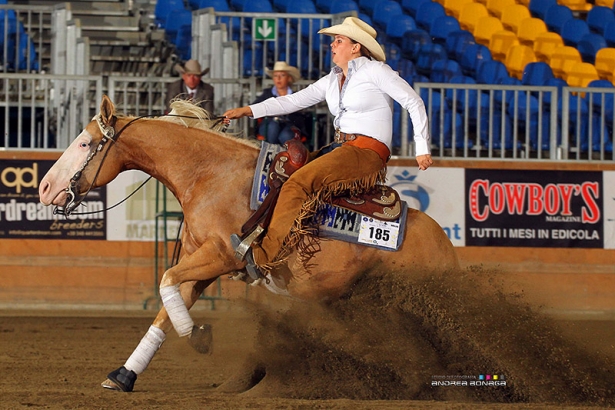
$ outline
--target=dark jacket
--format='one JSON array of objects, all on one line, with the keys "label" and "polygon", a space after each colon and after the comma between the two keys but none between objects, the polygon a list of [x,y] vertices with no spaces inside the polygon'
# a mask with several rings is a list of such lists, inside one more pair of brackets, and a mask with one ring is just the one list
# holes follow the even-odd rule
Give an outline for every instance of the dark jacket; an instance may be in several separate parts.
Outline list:
[{"label": "dark jacket", "polygon": [[[197,89],[195,100],[200,102],[199,105],[207,111],[213,119],[214,113],[214,87],[201,81]],[[189,99],[186,86],[183,80],[179,80],[168,84],[167,89],[167,99],[165,104],[167,112],[170,111],[170,101],[176,97],[184,99]]]}]

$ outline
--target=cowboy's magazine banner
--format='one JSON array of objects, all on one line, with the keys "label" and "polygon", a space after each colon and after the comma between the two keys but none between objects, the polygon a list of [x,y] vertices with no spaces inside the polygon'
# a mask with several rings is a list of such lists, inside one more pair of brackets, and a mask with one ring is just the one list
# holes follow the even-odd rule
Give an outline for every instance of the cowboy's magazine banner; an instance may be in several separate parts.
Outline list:
[{"label": "cowboy's magazine banner", "polygon": [[599,248],[604,247],[604,235],[603,212],[604,188],[602,172],[548,171],[467,169],[465,186],[466,216],[466,246],[552,247]]},{"label": "cowboy's magazine banner", "polygon": [[72,215],[68,217],[53,214],[54,206],[45,206],[40,203],[38,191],[41,180],[55,162],[51,160],[1,160],[0,165],[0,238],[59,239],[106,239],[106,219],[104,210],[106,205],[106,188],[93,190],[75,211],[84,215]]}]

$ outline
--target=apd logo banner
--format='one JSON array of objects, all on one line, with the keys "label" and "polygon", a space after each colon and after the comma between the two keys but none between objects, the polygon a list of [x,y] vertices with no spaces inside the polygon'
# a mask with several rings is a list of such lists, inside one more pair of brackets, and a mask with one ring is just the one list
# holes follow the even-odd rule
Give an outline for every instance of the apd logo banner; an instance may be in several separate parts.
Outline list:
[{"label": "apd logo banner", "polygon": [[602,248],[604,243],[603,205],[604,191],[603,172],[546,171],[466,169],[466,246],[560,247]]},{"label": "apd logo banner", "polygon": [[0,238],[63,239],[106,239],[106,221],[104,209],[106,201],[106,189],[102,188],[91,192],[88,197],[76,211],[90,213],[86,215],[72,215],[68,218],[53,214],[53,206],[46,207],[41,204],[39,200],[38,190],[40,181],[51,167],[55,161],[35,160],[1,160],[0,165]]}]

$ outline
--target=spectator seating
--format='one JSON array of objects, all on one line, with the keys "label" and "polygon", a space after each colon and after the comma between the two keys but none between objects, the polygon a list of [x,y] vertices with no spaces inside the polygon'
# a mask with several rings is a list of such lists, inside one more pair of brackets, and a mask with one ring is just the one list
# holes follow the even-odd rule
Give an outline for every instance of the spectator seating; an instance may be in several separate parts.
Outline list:
[{"label": "spectator seating", "polygon": [[615,72],[615,48],[608,47],[599,50],[596,55],[595,66],[597,70],[600,77],[609,81],[613,81],[613,77]]},{"label": "spectator seating", "polygon": [[184,10],[184,5],[183,0],[158,0],[155,7],[154,14],[155,15],[154,22],[159,28],[166,28],[167,18],[168,14],[172,11],[180,10]]},{"label": "spectator seating", "polygon": [[547,63],[541,62],[533,62],[527,64],[524,69],[522,75],[521,81],[522,85],[533,86],[542,86],[547,84],[550,79],[555,78],[551,68]]},{"label": "spectator seating", "polygon": [[439,60],[447,60],[447,54],[445,49],[443,45],[438,44],[434,43],[428,43],[421,46],[415,63],[416,69],[418,73],[422,75],[429,76],[431,72],[434,63]]},{"label": "spectator seating", "polygon": [[567,21],[562,25],[562,29],[560,33],[565,45],[576,47],[578,43],[584,35],[590,33],[589,27],[585,21],[575,18],[574,18]]},{"label": "spectator seating", "polygon": [[467,46],[472,44],[476,44],[474,37],[471,33],[465,30],[459,30],[457,31],[450,32],[446,40],[445,45],[446,50],[449,56],[450,57],[460,62],[462,54]]},{"label": "spectator seating", "polygon": [[506,56],[505,64],[511,77],[521,80],[525,66],[529,63],[536,61],[536,57],[531,47],[526,45],[520,44],[511,47]]},{"label": "spectator seating", "polygon": [[488,10],[483,4],[477,3],[469,3],[463,7],[460,13],[459,19],[460,27],[463,29],[473,33],[476,25],[479,19],[483,17],[489,16]]},{"label": "spectator seating", "polygon": [[464,6],[469,3],[473,3],[475,0],[445,0],[444,7],[447,13],[448,14],[458,19],[461,11]]},{"label": "spectator seating", "polygon": [[595,33],[600,35],[604,35],[607,24],[611,22],[615,21],[615,13],[612,7],[610,8],[602,6],[595,6],[587,13],[586,21],[591,31]]},{"label": "spectator seating", "polygon": [[551,56],[556,48],[564,45],[562,38],[559,34],[547,31],[537,35],[534,41],[533,48],[536,58],[540,61],[549,63]]},{"label": "spectator seating", "polygon": [[577,62],[572,65],[565,71],[566,79],[567,83],[572,87],[586,87],[592,81],[600,79],[597,70],[594,65],[589,63],[583,62]]},{"label": "spectator seating", "polygon": [[548,31],[546,25],[542,19],[536,18],[527,18],[522,21],[520,25],[518,30],[517,35],[521,44],[531,47],[533,47],[533,44],[537,36],[542,33]]},{"label": "spectator seating", "polygon": [[448,59],[442,59],[434,62],[431,68],[431,71],[429,77],[430,81],[436,83],[446,83],[450,82],[451,78],[457,76],[462,75],[462,71],[461,67],[457,61]]},{"label": "spectator seating", "polygon": [[505,65],[501,62],[496,60],[492,60],[490,61],[486,61],[481,64],[478,70],[476,77],[477,83],[484,84],[489,84],[494,85],[499,84],[505,79],[510,76],[509,75]]},{"label": "spectator seating", "polygon": [[375,29],[380,32],[385,32],[389,22],[391,19],[395,19],[403,14],[402,8],[398,2],[391,0],[381,0],[376,3],[373,10],[372,19]]},{"label": "spectator seating", "polygon": [[490,16],[479,18],[473,32],[476,42],[485,46],[489,46],[490,39],[493,33],[503,30],[503,26],[501,22],[498,18]]},{"label": "spectator seating", "polygon": [[464,51],[460,62],[464,75],[474,77],[476,74],[481,64],[485,61],[493,60],[491,54],[489,50],[486,46],[479,44],[474,44],[466,47]]},{"label": "spectator seating", "polygon": [[512,31],[506,30],[501,30],[492,34],[489,44],[489,48],[492,54],[493,59],[503,62],[505,61],[507,52],[511,47],[515,45],[520,44],[518,39],[516,35]]},{"label": "spectator seating", "polygon": [[416,24],[413,18],[405,13],[390,20],[387,26],[385,34],[388,41],[400,46],[404,35],[407,31],[416,30],[417,28]]},{"label": "spectator seating", "polygon": [[417,29],[405,32],[402,38],[402,43],[401,47],[402,53],[402,57],[412,60],[414,62],[416,62],[421,47],[425,44],[432,44],[431,37],[425,30]]},{"label": "spectator seating", "polygon": [[516,0],[487,0],[486,6],[490,14],[494,16],[499,19],[500,19],[503,11],[505,7],[516,4]]},{"label": "spectator seating", "polygon": [[567,7],[562,5],[557,4],[549,7],[546,12],[544,20],[548,30],[557,33],[561,33],[562,27],[565,22],[573,18],[574,18],[572,11]]},{"label": "spectator seating", "polygon": [[566,74],[574,64],[578,62],[582,62],[581,56],[579,52],[576,48],[569,46],[564,45],[556,48],[551,56],[549,63],[555,76],[562,79],[566,79]]},{"label": "spectator seating", "polygon": [[596,55],[599,50],[607,47],[606,40],[601,35],[594,33],[588,33],[581,38],[577,45],[577,48],[579,51],[584,62],[588,62],[594,64]]},{"label": "spectator seating", "polygon": [[435,2],[425,2],[420,5],[417,10],[416,16],[414,17],[416,22],[418,26],[428,32],[431,30],[432,25],[437,18],[446,15],[444,7],[440,4]]},{"label": "spectator seating", "polygon": [[436,18],[430,29],[430,34],[432,38],[432,42],[445,45],[447,37],[451,32],[460,30],[460,26],[458,22],[454,17],[450,16],[441,16]]},{"label": "spectator seating", "polygon": [[558,5],[557,0],[530,0],[529,5],[529,9],[533,17],[545,20],[544,19],[547,11],[552,5]]},{"label": "spectator seating", "polygon": [[525,6],[521,4],[516,4],[505,7],[502,11],[501,20],[504,28],[514,32],[516,34],[520,25],[522,20],[531,17],[529,9]]},{"label": "spectator seating", "polygon": [[[333,0],[330,4],[329,13],[334,14],[353,10],[359,13],[359,7],[357,3],[353,0]],[[318,3],[317,6],[318,8]]]},{"label": "spectator seating", "polygon": [[423,4],[426,3],[431,2],[431,0],[402,0],[401,2],[402,8],[406,11],[414,18],[415,18],[419,7]]},{"label": "spectator seating", "polygon": [[561,4],[566,6],[570,8],[572,10],[576,12],[586,12],[590,11],[593,6],[593,5],[585,0],[559,0]]}]

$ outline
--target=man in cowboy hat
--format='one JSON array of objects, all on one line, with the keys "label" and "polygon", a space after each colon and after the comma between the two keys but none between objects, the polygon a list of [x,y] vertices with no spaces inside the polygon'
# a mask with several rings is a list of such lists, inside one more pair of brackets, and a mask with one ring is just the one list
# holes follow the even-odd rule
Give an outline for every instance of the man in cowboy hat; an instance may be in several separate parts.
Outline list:
[{"label": "man in cowboy hat", "polygon": [[209,68],[202,70],[198,61],[190,59],[184,65],[176,64],[174,68],[181,75],[181,79],[175,82],[171,83],[167,86],[167,97],[166,106],[167,112],[170,111],[170,102],[176,98],[188,100],[192,100],[207,111],[213,118],[214,108],[214,87],[201,81],[201,77],[209,72]]},{"label": "man in cowboy hat", "polygon": [[245,255],[248,271],[253,275],[261,270],[268,271],[283,263],[294,250],[299,250],[299,261],[310,256],[310,241],[304,235],[321,203],[320,199],[342,192],[353,194],[373,188],[376,184],[383,183],[386,177],[386,164],[390,155],[392,139],[393,100],[398,102],[409,114],[413,125],[416,157],[419,169],[425,170],[434,163],[431,158],[427,115],[423,101],[410,85],[385,63],[386,57],[384,51],[376,39],[377,33],[370,25],[355,17],[347,17],[343,23],[318,31],[332,37],[331,48],[333,67],[331,72],[306,88],[291,95],[269,99],[258,104],[227,110],[223,115],[229,119],[283,115],[326,101],[334,120],[336,143],[319,153],[316,158],[294,172],[282,187],[270,224],[260,243],[254,244]]},{"label": "man in cowboy hat", "polygon": [[[292,113],[284,116],[266,117],[260,120],[258,124],[258,138],[263,139],[270,143],[283,145],[287,141],[295,137],[296,133],[304,136],[308,134],[305,129],[306,121],[305,115],[301,113]],[[300,79],[300,73],[297,68],[289,65],[283,61],[277,61],[274,65],[273,69],[265,69],[266,74],[273,79],[273,87],[265,88],[252,104],[254,104],[264,101],[269,98],[289,95],[293,93],[291,86],[294,82]]]}]

